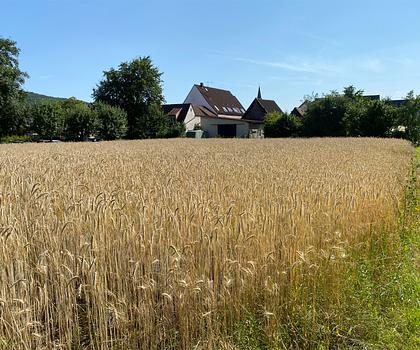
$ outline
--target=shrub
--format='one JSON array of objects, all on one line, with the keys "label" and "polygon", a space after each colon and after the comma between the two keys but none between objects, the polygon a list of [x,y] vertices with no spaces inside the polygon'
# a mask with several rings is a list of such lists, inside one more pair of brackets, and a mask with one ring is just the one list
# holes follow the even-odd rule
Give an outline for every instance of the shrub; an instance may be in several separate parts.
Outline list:
[{"label": "shrub", "polygon": [[274,112],[266,115],[264,122],[264,135],[267,137],[295,137],[299,135],[301,131],[302,124],[300,119],[292,114]]},{"label": "shrub", "polygon": [[99,122],[98,117],[95,111],[84,104],[76,104],[70,108],[66,109],[64,113],[64,135],[67,140],[76,141],[84,141],[89,137],[95,134],[99,128]]},{"label": "shrub", "polygon": [[105,140],[110,140],[119,139],[125,136],[127,129],[127,113],[119,107],[114,107],[102,102],[96,102],[92,107],[93,111],[96,115],[98,119],[98,125],[97,134],[98,138]]}]

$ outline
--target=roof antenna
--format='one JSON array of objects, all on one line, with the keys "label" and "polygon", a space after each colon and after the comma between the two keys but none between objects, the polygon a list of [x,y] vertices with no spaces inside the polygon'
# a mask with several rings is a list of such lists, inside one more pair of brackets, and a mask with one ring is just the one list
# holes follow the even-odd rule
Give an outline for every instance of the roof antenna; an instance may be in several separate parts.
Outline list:
[{"label": "roof antenna", "polygon": [[259,85],[258,92],[257,98],[259,99],[262,99],[261,94],[261,90]]}]

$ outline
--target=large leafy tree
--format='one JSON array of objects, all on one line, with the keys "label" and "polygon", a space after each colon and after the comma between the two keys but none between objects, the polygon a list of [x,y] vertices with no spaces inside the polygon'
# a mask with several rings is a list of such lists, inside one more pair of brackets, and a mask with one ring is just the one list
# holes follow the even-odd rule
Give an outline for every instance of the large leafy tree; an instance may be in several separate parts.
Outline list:
[{"label": "large leafy tree", "polygon": [[82,141],[86,140],[90,136],[96,134],[99,126],[99,123],[96,112],[84,103],[74,103],[71,107],[64,109],[64,133],[67,140],[78,141]]},{"label": "large leafy tree", "polygon": [[382,101],[373,101],[369,100],[365,102],[366,106],[366,110],[365,113],[360,121],[360,135],[370,137],[387,137],[393,125],[395,117],[395,108],[392,106]]},{"label": "large leafy tree", "polygon": [[96,114],[98,119],[98,137],[104,140],[112,140],[119,139],[125,136],[127,129],[127,113],[119,107],[114,107],[102,102],[97,102],[91,107]]},{"label": "large leafy tree", "polygon": [[346,134],[344,122],[344,118],[349,97],[341,95],[334,91],[327,96],[315,100],[310,103],[309,107],[304,119],[304,134],[307,136],[317,136],[321,137],[326,136],[343,136]]},{"label": "large leafy tree", "polygon": [[264,133],[265,137],[295,137],[299,135],[301,131],[302,123],[300,119],[294,115],[285,113],[274,112],[266,115],[264,122]]},{"label": "large leafy tree", "polygon": [[304,134],[307,136],[354,136],[383,137],[388,136],[394,123],[396,111],[393,106],[383,101],[372,100],[363,96],[363,90],[358,90],[353,86],[349,86],[344,88],[343,94],[333,92],[321,98],[313,100],[310,104],[304,119]]},{"label": "large leafy tree", "polygon": [[344,122],[346,126],[346,130],[347,136],[383,137],[385,137],[389,135],[395,120],[396,111],[395,107],[390,104],[386,101],[372,100],[366,98],[360,97],[348,103],[344,118]]},{"label": "large leafy tree", "polygon": [[20,52],[16,45],[16,42],[9,39],[0,38],[0,136],[5,135],[9,135],[21,131],[21,104],[25,97],[25,95],[22,89],[22,85],[28,76],[25,72],[21,71],[19,67],[18,57]]},{"label": "large leafy tree", "polygon": [[412,90],[406,97],[406,101],[404,105],[399,108],[397,121],[399,125],[405,128],[405,137],[411,141],[415,144],[420,144],[420,95],[415,96]]},{"label": "large leafy tree", "polygon": [[127,138],[149,138],[158,136],[160,128],[158,124],[162,116],[161,106],[164,101],[162,87],[161,72],[154,66],[150,57],[144,57],[135,59],[129,62],[122,62],[117,69],[113,68],[104,72],[104,78],[93,91],[93,96],[95,100],[107,103],[113,106],[117,106],[126,111],[127,115],[128,128],[127,133]]},{"label": "large leafy tree", "polygon": [[30,113],[32,120],[32,130],[38,134],[42,138],[51,140],[56,137],[60,135],[62,131],[63,117],[63,111],[59,103],[50,101],[40,101],[40,102],[33,104],[30,109]]}]

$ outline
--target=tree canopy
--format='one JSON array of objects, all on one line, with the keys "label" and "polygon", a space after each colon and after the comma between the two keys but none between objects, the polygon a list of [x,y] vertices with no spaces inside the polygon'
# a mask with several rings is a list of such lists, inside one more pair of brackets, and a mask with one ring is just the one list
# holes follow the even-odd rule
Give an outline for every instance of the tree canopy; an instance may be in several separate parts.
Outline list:
[{"label": "tree canopy", "polygon": [[30,109],[30,115],[32,119],[32,130],[39,135],[40,139],[47,139],[52,140],[53,138],[57,138],[61,134],[63,125],[63,110],[59,103],[44,100],[32,105]]},{"label": "tree canopy", "polygon": [[334,91],[320,98],[316,97],[309,101],[309,107],[303,119],[303,135],[310,137],[315,136],[353,136],[376,137],[402,137],[418,144],[420,141],[420,96],[415,96],[413,92],[409,93],[406,98],[404,103],[399,107],[387,99],[379,100],[367,96],[363,96],[363,90],[357,90],[354,86],[344,87],[343,94]]},{"label": "tree canopy", "polygon": [[343,123],[346,110],[346,104],[348,97],[337,94],[339,93],[334,91],[332,93],[322,98],[318,98],[310,103],[304,120],[304,135],[309,136],[317,136],[321,137],[326,136],[346,136],[345,128]]},{"label": "tree canopy", "polygon": [[295,137],[300,135],[301,129],[302,124],[300,119],[293,115],[286,113],[274,112],[266,115],[264,122],[264,135],[267,137]]},{"label": "tree canopy", "polygon": [[97,116],[94,110],[88,106],[84,104],[75,104],[65,112],[64,115],[64,135],[67,140],[78,141],[82,141],[93,135],[99,127],[99,122]]},{"label": "tree canopy", "polygon": [[405,103],[398,109],[397,113],[397,117],[398,125],[404,127],[404,137],[410,140],[416,144],[420,144],[420,95],[415,96],[412,90],[406,97]]},{"label": "tree canopy", "polygon": [[102,102],[96,102],[92,107],[98,119],[98,128],[97,133],[99,138],[105,140],[113,140],[118,139],[124,137],[127,131],[127,113],[119,107],[114,107]]},{"label": "tree canopy", "polygon": [[22,89],[22,85],[28,76],[26,73],[20,70],[18,58],[20,50],[17,47],[15,42],[9,39],[0,38],[0,136],[14,134],[18,133],[20,131],[19,124],[19,114],[21,111],[20,107],[23,102],[25,95]]},{"label": "tree canopy", "polygon": [[145,138],[156,137],[158,130],[156,123],[162,115],[161,105],[164,101],[162,87],[161,72],[154,66],[150,57],[144,57],[135,59],[129,62],[122,62],[117,69],[112,68],[108,71],[104,71],[104,78],[93,91],[93,96],[96,102],[104,102],[110,105],[119,107],[127,112],[127,138]]}]

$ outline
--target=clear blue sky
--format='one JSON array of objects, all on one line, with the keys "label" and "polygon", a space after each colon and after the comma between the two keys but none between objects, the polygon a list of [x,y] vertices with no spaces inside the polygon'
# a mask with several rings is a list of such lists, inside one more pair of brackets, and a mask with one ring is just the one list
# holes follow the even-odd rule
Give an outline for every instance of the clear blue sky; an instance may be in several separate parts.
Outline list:
[{"label": "clear blue sky", "polygon": [[412,89],[420,94],[420,0],[354,0],[350,1],[324,0],[315,1],[309,0],[209,0],[150,1],[140,0],[0,0],[0,36],[16,40],[21,51],[21,67],[31,75],[24,87],[28,90],[54,96],[73,97],[91,101],[92,89],[102,77],[102,72],[132,58],[149,55],[163,73],[165,99],[170,103],[182,102],[194,83],[204,82],[212,86],[231,90],[247,108],[254,97],[260,84],[264,98],[276,100],[283,109],[290,110],[302,100],[304,96],[316,92],[323,93],[352,84],[368,93],[400,98]]}]

